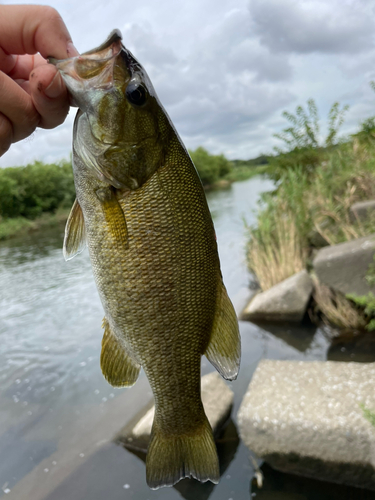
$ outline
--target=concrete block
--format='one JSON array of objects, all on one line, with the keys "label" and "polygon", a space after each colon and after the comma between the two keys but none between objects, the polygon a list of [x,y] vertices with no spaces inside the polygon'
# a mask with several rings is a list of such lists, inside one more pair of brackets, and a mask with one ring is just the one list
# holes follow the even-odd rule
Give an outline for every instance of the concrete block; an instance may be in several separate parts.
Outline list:
[{"label": "concrete block", "polygon": [[313,262],[314,270],[320,282],[344,294],[353,293],[359,295],[363,295],[375,290],[367,284],[365,276],[368,271],[369,265],[373,263],[373,257],[375,250],[375,234],[344,243],[323,248],[317,254]]},{"label": "concrete block", "polygon": [[281,471],[354,486],[375,490],[375,429],[363,414],[362,404],[368,409],[375,411],[375,363],[363,364],[357,363],[285,361],[263,360],[258,366],[239,410],[238,419],[241,438],[250,449],[269,463],[272,467]]},{"label": "concrete block", "polygon": [[281,282],[269,289],[254,296],[241,315],[241,320],[258,321],[266,321],[277,322],[281,321],[288,322],[300,322],[305,314],[307,305],[311,296],[313,285],[307,270],[303,270]]},{"label": "concrete block", "polygon": [[364,201],[358,202],[352,205],[349,212],[351,221],[354,222],[358,220],[361,221],[365,221],[374,217],[375,217],[375,200],[368,200]]}]

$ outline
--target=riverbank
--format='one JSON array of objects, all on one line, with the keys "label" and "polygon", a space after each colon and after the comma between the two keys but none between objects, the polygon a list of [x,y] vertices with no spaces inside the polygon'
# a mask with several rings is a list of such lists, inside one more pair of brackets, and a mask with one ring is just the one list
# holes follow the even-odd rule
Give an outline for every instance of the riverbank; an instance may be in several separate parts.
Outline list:
[{"label": "riverbank", "polygon": [[[0,204],[0,241],[25,234],[45,228],[65,224],[70,212],[70,202],[74,197],[74,187],[70,164],[58,165],[46,165],[38,163],[24,168],[17,168],[3,169],[0,173],[0,193],[3,193],[3,198]],[[231,166],[229,172],[211,184],[204,184],[204,189],[208,191],[229,188],[234,182],[246,180],[265,173],[267,165],[254,166],[240,163],[236,166]],[[45,189],[43,193],[39,182],[37,190],[35,186],[36,180],[32,184],[29,179],[35,177],[40,178],[40,169],[43,173],[54,174],[54,183],[49,182],[50,193]],[[26,212],[29,216],[35,213],[41,213],[38,217],[32,218],[21,215]],[[26,189],[23,177],[27,177],[30,184]],[[62,203],[63,207],[55,209],[58,202]],[[53,212],[43,210],[53,206]],[[9,176],[14,183],[9,186]]]},{"label": "riverbank", "polygon": [[[359,217],[352,209],[353,205],[363,201],[375,199],[375,141],[361,141],[357,136],[352,140],[326,151],[322,152],[319,162],[312,168],[294,164],[291,157],[289,165],[276,172],[277,164],[269,165],[266,170],[269,176],[275,178],[277,173],[277,189],[262,196],[262,207],[258,212],[256,224],[248,228],[247,258],[249,268],[256,276],[262,291],[267,290],[304,269],[310,270],[316,253],[320,248],[351,241],[375,233],[375,212],[368,211],[366,217]],[[354,303],[353,296],[331,295],[329,302],[330,311],[328,321],[341,327],[335,320],[335,311],[338,307],[358,311],[358,329],[368,326],[374,314],[364,313],[365,305]],[[315,280],[315,311],[320,318],[323,309],[327,310],[327,293],[320,285],[319,281]]]},{"label": "riverbank", "polygon": [[65,225],[71,209],[60,209],[54,213],[45,213],[35,219],[31,220],[24,217],[19,217],[4,219],[0,221],[0,241],[3,241],[24,234],[53,227]]},{"label": "riverbank", "polygon": [[222,178],[218,180],[211,184],[206,184],[203,186],[206,191],[220,189],[226,189],[230,187],[234,182],[240,182],[248,180],[258,176],[262,176],[267,174],[267,165],[255,165],[257,166],[239,165],[241,166],[236,166],[227,174]]}]

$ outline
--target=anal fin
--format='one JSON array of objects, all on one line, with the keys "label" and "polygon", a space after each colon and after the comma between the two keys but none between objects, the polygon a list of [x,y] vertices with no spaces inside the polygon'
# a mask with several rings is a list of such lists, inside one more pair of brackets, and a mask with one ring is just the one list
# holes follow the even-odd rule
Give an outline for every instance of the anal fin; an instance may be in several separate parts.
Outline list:
[{"label": "anal fin", "polygon": [[102,342],[102,348],[100,362],[102,372],[106,380],[114,387],[129,387],[135,384],[139,375],[141,365],[128,354],[112,332],[106,318],[103,319],[103,327],[105,330]]},{"label": "anal fin", "polygon": [[210,362],[225,379],[232,380],[236,379],[238,374],[241,354],[241,346],[238,322],[234,308],[229,298],[226,290],[224,284],[220,281],[216,306],[216,312],[213,324],[210,341],[204,354]]},{"label": "anal fin", "polygon": [[63,254],[66,261],[70,260],[76,255],[83,251],[85,247],[86,243],[86,235],[84,219],[81,207],[76,199],[73,205],[66,224],[64,241],[63,248]]}]

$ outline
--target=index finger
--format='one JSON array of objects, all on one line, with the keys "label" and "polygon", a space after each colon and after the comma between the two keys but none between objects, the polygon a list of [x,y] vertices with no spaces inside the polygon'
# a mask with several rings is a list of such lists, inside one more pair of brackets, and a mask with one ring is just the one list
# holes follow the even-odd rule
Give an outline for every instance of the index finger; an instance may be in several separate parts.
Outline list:
[{"label": "index finger", "polygon": [[10,54],[34,54],[38,52],[45,58],[52,56],[59,59],[71,57],[77,54],[72,43],[71,37],[59,13],[53,8],[48,6],[30,5],[0,5],[0,47]]}]

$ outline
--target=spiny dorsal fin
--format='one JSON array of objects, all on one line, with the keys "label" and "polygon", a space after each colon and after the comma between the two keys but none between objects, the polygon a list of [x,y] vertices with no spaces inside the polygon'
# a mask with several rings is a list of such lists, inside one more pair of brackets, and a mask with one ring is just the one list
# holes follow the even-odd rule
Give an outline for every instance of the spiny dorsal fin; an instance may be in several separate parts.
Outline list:
[{"label": "spiny dorsal fin", "polygon": [[129,387],[135,384],[139,374],[141,366],[128,354],[111,331],[108,321],[104,317],[103,322],[103,327],[105,330],[102,342],[102,347],[100,363],[103,375],[108,382],[114,387]]},{"label": "spiny dorsal fin", "polygon": [[84,219],[81,207],[76,199],[71,210],[66,226],[65,230],[65,234],[63,248],[63,254],[66,261],[70,260],[76,255],[82,252],[86,245],[86,235]]},{"label": "spiny dorsal fin", "polygon": [[224,284],[221,282],[219,286],[217,302],[216,303],[216,311],[210,341],[205,353],[206,357],[217,370],[225,379],[232,380],[236,379],[238,374],[241,354],[241,347],[238,323],[235,311],[226,291]]}]

